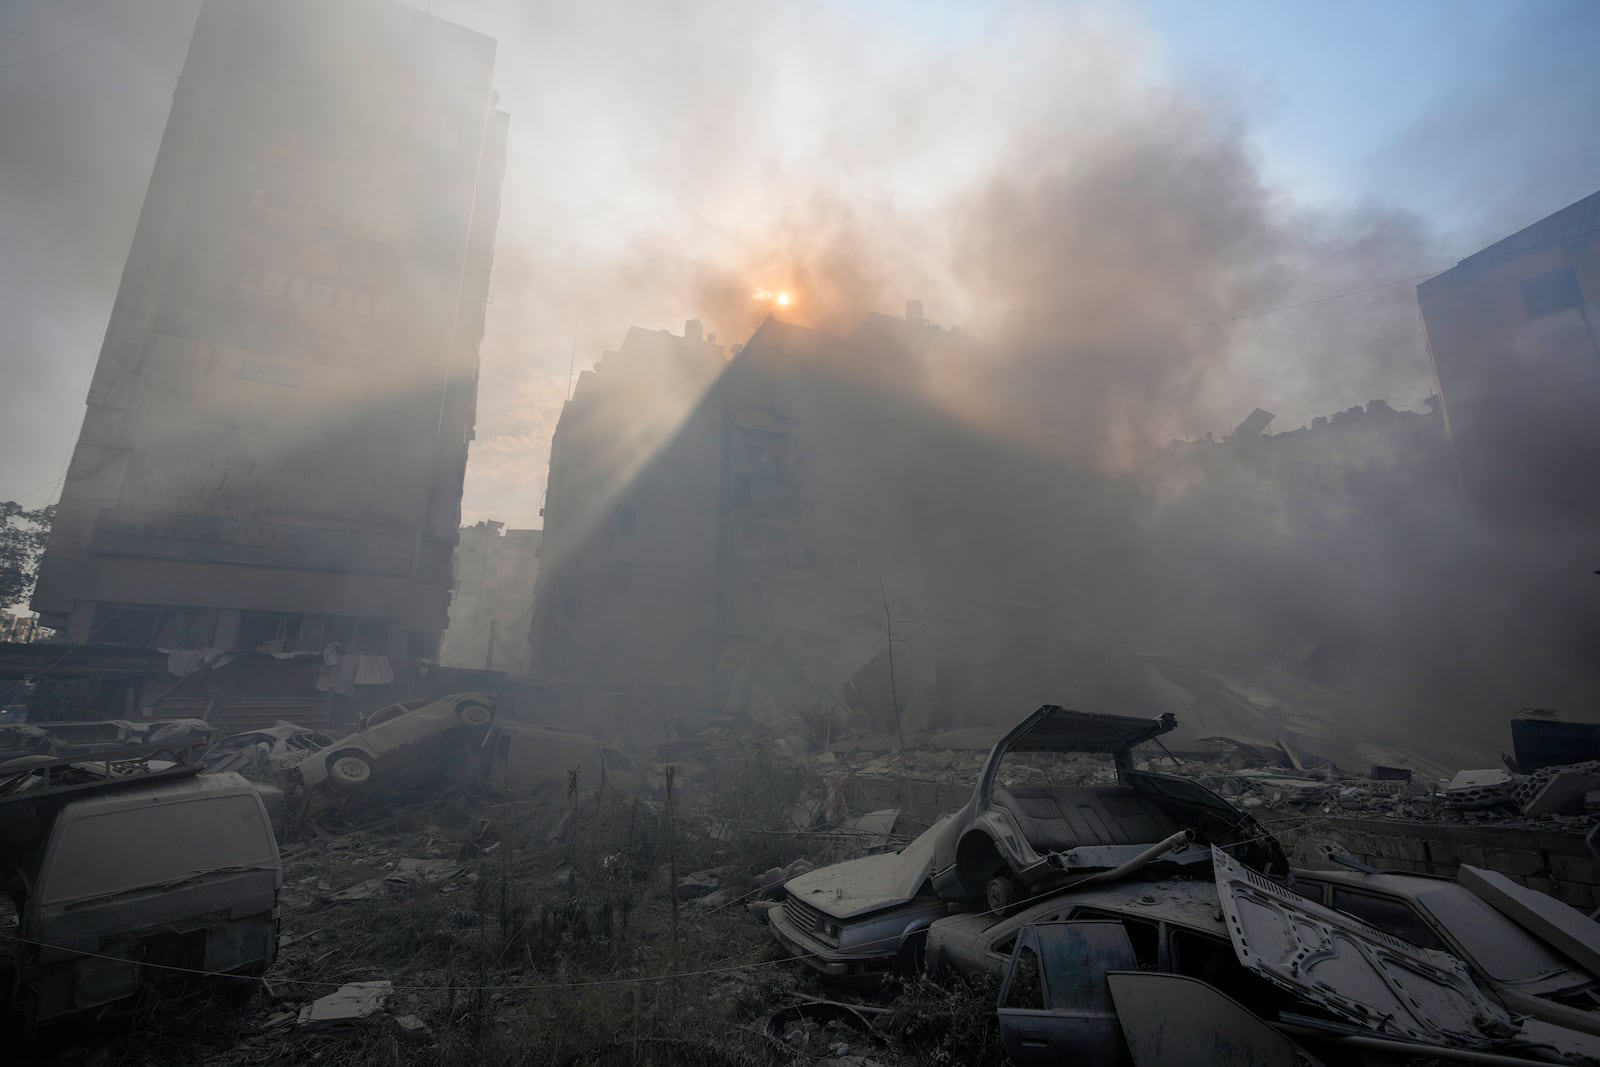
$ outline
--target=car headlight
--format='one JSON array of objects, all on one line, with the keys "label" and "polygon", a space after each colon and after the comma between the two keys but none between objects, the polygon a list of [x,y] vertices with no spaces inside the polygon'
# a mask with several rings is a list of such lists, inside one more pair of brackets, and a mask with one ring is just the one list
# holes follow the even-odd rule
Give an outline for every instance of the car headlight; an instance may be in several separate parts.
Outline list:
[{"label": "car headlight", "polygon": [[825,920],[820,924],[820,931],[822,935],[836,942],[839,940],[841,933],[841,927],[838,923]]}]

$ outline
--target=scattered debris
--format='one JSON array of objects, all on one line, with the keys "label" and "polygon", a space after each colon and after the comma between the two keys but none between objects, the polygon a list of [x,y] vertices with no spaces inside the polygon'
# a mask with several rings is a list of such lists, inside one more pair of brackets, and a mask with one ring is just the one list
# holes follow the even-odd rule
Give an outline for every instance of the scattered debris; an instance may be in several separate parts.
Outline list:
[{"label": "scattered debris", "polygon": [[324,1027],[350,1024],[366,1018],[382,1010],[393,992],[393,982],[386,980],[350,983],[304,1006],[299,1013],[298,1024],[303,1027]]}]

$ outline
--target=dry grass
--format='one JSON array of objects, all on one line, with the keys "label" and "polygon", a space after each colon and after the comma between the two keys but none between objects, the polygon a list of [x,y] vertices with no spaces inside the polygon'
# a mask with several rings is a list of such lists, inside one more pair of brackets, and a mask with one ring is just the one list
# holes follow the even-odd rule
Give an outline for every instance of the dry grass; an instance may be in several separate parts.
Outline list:
[{"label": "dry grass", "polygon": [[[830,993],[811,984],[735,899],[717,908],[683,901],[674,937],[672,892],[665,874],[670,850],[683,874],[714,867],[727,871],[725,883],[741,890],[752,876],[794,858],[805,846],[789,832],[803,784],[791,766],[758,758],[729,762],[701,778],[670,820],[664,803],[614,795],[514,799],[463,783],[430,790],[404,804],[347,814],[350,831],[329,837],[308,832],[285,844],[284,946],[269,979],[273,996],[258,994],[242,1009],[217,996],[146,1001],[129,1033],[114,1043],[107,1066],[188,1063],[285,1067],[312,1062],[375,1065],[761,1065],[805,1063],[764,1036],[765,1017],[778,1005]],[[878,1063],[982,1063],[994,1003],[921,983],[903,997],[893,1018],[904,1049],[873,1051]],[[297,1027],[285,1014],[346,982],[389,979],[396,987],[386,1011],[361,1024],[320,1032]],[[462,869],[447,882],[386,889],[367,899],[331,902],[337,891],[378,878],[404,857],[449,861]],[[394,1020],[414,1014],[426,1028],[405,1032]]]}]

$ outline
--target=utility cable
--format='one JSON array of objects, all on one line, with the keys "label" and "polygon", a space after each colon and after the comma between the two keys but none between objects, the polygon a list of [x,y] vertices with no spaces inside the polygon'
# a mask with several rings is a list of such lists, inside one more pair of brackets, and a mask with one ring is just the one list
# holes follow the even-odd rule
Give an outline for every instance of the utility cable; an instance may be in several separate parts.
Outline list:
[{"label": "utility cable", "polygon": [[162,2],[129,19],[117,23],[99,33],[50,51],[0,64],[2,70],[58,55],[81,46],[92,43],[142,20],[155,12],[172,6],[178,0],[162,0]]}]

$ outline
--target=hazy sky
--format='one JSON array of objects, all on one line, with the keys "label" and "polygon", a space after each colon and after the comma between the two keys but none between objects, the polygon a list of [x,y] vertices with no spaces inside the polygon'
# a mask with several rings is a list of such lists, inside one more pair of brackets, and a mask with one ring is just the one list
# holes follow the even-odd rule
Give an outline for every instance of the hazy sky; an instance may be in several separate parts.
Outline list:
[{"label": "hazy sky", "polygon": [[[478,435],[468,473],[465,516],[536,526],[550,439],[574,360],[581,371],[632,324],[675,329],[695,315],[734,343],[763,310],[749,293],[810,278],[816,291],[859,285],[886,312],[920,296],[933,319],[981,334],[991,311],[962,261],[974,238],[963,208],[1001,175],[1072,170],[1072,144],[1099,144],[1119,131],[1201,127],[1243,160],[1237,181],[1280,228],[1314,234],[1305,248],[1275,260],[1279,282],[1230,291],[1273,294],[1268,307],[1364,287],[1436,269],[1600,187],[1598,4],[1584,0],[1427,0],[1319,3],[1149,0],[1142,4],[530,3],[525,0],[438,0],[432,13],[500,39],[497,84],[513,125],[483,363]],[[40,505],[55,499],[200,0],[6,0],[0,10],[0,497]],[[1269,314],[1229,339],[1237,351],[1226,383],[1239,417],[1259,403],[1293,423],[1383,394],[1407,401],[1426,389],[1427,366],[1399,289],[1335,302],[1336,314]],[[1347,325],[1381,313],[1398,325],[1347,371],[1333,344],[1370,345]],[[1195,308],[1197,322],[1262,308],[1211,303]],[[1226,432],[1234,420],[1205,421],[1216,405],[1184,430]],[[807,291],[798,287],[794,315],[805,321]]]}]

